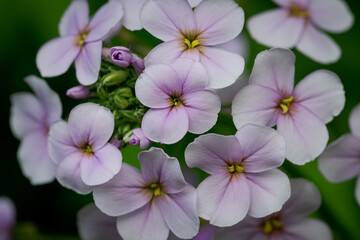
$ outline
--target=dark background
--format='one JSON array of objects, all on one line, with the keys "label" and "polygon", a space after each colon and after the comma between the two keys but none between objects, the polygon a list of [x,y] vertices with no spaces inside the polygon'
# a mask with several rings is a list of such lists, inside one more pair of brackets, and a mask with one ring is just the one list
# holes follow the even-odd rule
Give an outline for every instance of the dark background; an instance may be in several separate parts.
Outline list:
[{"label": "dark background", "polygon": [[[24,77],[31,74],[39,75],[35,62],[35,57],[38,50],[44,43],[53,38],[58,36],[58,22],[71,0],[18,0],[6,1],[2,0],[0,4],[0,12],[1,36],[0,41],[1,65],[1,105],[3,109],[1,121],[1,134],[3,138],[1,144],[0,177],[0,196],[7,195],[15,202],[17,209],[17,231],[25,232],[26,239],[76,239],[77,232],[76,225],[76,212],[92,200],[91,194],[86,196],[79,195],[62,187],[56,182],[42,186],[32,186],[22,174],[16,158],[16,154],[19,143],[11,134],[9,127],[10,94],[21,91],[29,91],[29,87],[23,81]],[[322,65],[315,62],[296,51],[296,81],[300,80],[313,71],[320,69],[327,69],[337,73],[343,82],[346,94],[346,104],[343,112],[328,125],[330,137],[330,142],[349,131],[348,119],[351,109],[360,102],[360,26],[358,20],[360,13],[360,2],[356,0],[348,0],[347,2],[355,17],[355,23],[349,32],[331,36],[342,47],[342,57],[337,63],[329,65]],[[320,209],[313,215],[322,219],[330,225],[335,239],[360,239],[360,208],[354,199],[355,179],[339,184],[329,184],[318,171],[317,162],[315,161],[302,166],[294,166],[287,162],[282,169],[287,172],[290,177],[302,177],[310,179],[317,185],[322,195],[323,203]],[[67,73],[61,76],[47,80],[51,87],[58,92],[63,102],[64,110],[64,117],[68,114],[72,107],[79,103],[66,97],[64,92],[69,88],[77,84],[73,66]],[[122,42],[129,47],[129,41],[144,45],[138,50],[144,53],[160,42],[143,30],[133,33],[123,32],[121,36],[127,38],[126,42],[115,39],[113,43],[117,44]],[[275,6],[271,1],[259,0],[237,0],[243,8],[247,18]],[[235,130],[230,116],[221,115],[217,124],[211,131],[226,134],[234,134]],[[175,156],[183,163],[183,151],[188,142],[192,141],[193,135],[188,134],[185,140],[166,148],[166,152],[170,155]],[[251,71],[256,54],[267,48],[258,44],[249,37],[250,49],[250,57],[246,64],[246,68]],[[128,148],[123,151],[124,157],[135,163],[138,150],[137,148]],[[89,0],[92,14],[106,1],[102,0]],[[200,177],[204,177],[200,171],[194,170]],[[244,32],[248,33],[245,26]]]}]

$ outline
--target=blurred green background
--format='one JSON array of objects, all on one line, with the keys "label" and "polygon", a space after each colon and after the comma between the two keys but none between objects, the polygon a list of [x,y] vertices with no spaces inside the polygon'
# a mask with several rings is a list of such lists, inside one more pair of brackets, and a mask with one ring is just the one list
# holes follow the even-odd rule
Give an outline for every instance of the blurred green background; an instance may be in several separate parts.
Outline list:
[{"label": "blurred green background", "polygon": [[[2,0],[0,4],[0,12],[1,34],[0,43],[3,90],[1,101],[4,107],[1,120],[3,140],[1,146],[3,156],[0,161],[0,196],[7,195],[15,202],[17,209],[18,230],[27,232],[28,236],[22,239],[77,239],[76,212],[92,200],[91,194],[86,196],[79,195],[62,187],[56,182],[42,186],[31,186],[29,182],[22,174],[16,158],[16,154],[19,142],[12,135],[9,128],[9,123],[10,94],[21,91],[30,91],[23,80],[27,75],[34,74],[39,75],[35,62],[35,57],[39,47],[49,40],[58,36],[58,22],[71,0],[18,0],[6,1]],[[342,48],[342,57],[337,63],[329,65],[318,64],[296,51],[296,81],[300,80],[313,71],[319,69],[327,69],[337,73],[343,82],[346,94],[346,104],[343,112],[328,125],[330,137],[330,142],[349,131],[348,119],[351,109],[360,102],[360,26],[358,20],[360,13],[360,2],[356,0],[348,0],[347,2],[355,17],[355,23],[350,31],[343,34],[331,35]],[[332,230],[335,239],[360,239],[360,208],[354,198],[355,179],[339,184],[329,184],[318,171],[316,160],[303,166],[294,166],[287,161],[282,168],[290,177],[305,177],[312,181],[318,186],[323,198],[322,206],[314,215],[328,223]],[[68,114],[72,107],[79,103],[66,97],[64,92],[69,88],[77,84],[73,66],[67,73],[59,77],[48,79],[50,86],[59,93],[64,105],[64,117]],[[138,50],[145,52],[160,42],[143,30],[132,33],[124,31],[121,36],[126,39],[127,44],[132,41],[135,50],[137,42],[144,45]],[[259,0],[237,0],[243,8],[247,18],[268,9],[276,7],[271,1]],[[165,150],[169,155],[177,157],[184,166],[183,152],[188,143],[194,139],[195,135],[188,134],[184,140],[171,146],[164,146]],[[235,130],[230,116],[220,115],[217,125],[210,131],[227,135],[234,134]],[[249,38],[250,48],[250,57],[246,64],[247,71],[251,71],[256,54],[266,49]],[[124,160],[136,164],[138,147],[129,147],[123,150]],[[92,14],[106,1],[103,0],[89,0]],[[198,169],[190,169],[191,172],[198,174],[200,179],[206,176]],[[118,44],[125,41],[116,38],[113,43]],[[248,33],[245,26],[244,32]]]}]

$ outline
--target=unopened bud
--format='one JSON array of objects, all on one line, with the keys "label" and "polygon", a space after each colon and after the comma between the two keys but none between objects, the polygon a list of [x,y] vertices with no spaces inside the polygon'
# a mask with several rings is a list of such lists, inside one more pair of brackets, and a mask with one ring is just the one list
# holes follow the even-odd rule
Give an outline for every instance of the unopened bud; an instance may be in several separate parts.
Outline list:
[{"label": "unopened bud", "polygon": [[127,87],[123,87],[116,90],[116,95],[121,97],[128,98],[132,97],[133,95],[131,88]]},{"label": "unopened bud", "polygon": [[109,54],[111,59],[113,63],[121,67],[128,67],[132,62],[132,56],[130,53],[129,49],[125,47],[112,47]]},{"label": "unopened bud", "polygon": [[83,99],[87,98],[92,94],[86,86],[79,85],[71,88],[66,91],[66,95],[71,98],[76,99]]},{"label": "unopened bud", "polygon": [[145,67],[145,65],[144,60],[139,57],[135,55],[133,55],[132,58],[132,64],[134,68],[136,73],[139,75],[144,71]]},{"label": "unopened bud", "polygon": [[139,145],[140,147],[140,149],[144,149],[148,147],[150,143],[150,141],[144,134],[141,128],[137,128],[132,131],[133,133],[130,138],[129,140],[129,144],[132,145]]},{"label": "unopened bud", "polygon": [[121,109],[125,109],[129,106],[129,102],[124,98],[120,96],[116,95],[114,96],[114,100],[117,106]]},{"label": "unopened bud", "polygon": [[126,81],[128,77],[128,73],[129,72],[120,70],[120,71],[111,72],[107,74],[102,77],[101,81],[104,85],[109,86],[120,84],[125,81]]},{"label": "unopened bud", "polygon": [[99,86],[97,89],[97,93],[99,97],[101,100],[105,100],[106,99],[108,94],[107,93],[103,87]]}]

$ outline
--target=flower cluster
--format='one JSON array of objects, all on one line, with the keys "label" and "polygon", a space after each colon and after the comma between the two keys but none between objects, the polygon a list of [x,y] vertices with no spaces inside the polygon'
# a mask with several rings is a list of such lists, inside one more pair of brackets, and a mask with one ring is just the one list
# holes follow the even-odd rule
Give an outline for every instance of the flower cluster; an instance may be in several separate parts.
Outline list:
[{"label": "flower cluster", "polygon": [[[295,71],[295,54],[287,48],[295,46],[303,53],[320,62],[326,63],[336,61],[340,55],[339,47],[316,28],[338,33],[349,28],[354,20],[343,1],[326,1],[274,0],[282,8],[250,18],[248,24],[250,34],[260,43],[277,47],[258,53],[248,83],[238,91],[235,82],[244,71],[245,59],[234,49],[224,46],[239,35],[245,22],[243,9],[233,0],[135,0],[109,1],[89,19],[89,7],[86,0],[73,0],[61,19],[59,26],[60,37],[52,40],[41,47],[35,60],[42,77],[52,77],[64,74],[75,61],[76,77],[80,84],[69,89],[65,94],[70,98],[83,100],[63,120],[61,98],[41,79],[31,75],[25,79],[36,95],[18,92],[11,97],[12,104],[10,124],[14,135],[21,141],[18,157],[23,173],[34,185],[48,183],[55,179],[63,186],[81,194],[93,193],[94,202],[81,210],[78,215],[79,235],[86,240],[96,239],[155,240],[174,239],[236,239],[240,236],[249,239],[331,239],[331,232],[327,225],[319,220],[304,218],[320,206],[321,196],[314,184],[304,179],[291,179],[279,169],[287,158],[293,164],[302,165],[320,156],[319,167],[328,180],[337,182],[359,175],[360,107],[356,108],[349,119],[352,133],[344,136],[326,148],[329,136],[326,124],[340,114],[345,104],[345,95],[340,78],[334,73],[327,70],[318,70],[308,75],[294,87]],[[143,59],[125,46],[109,46],[102,42],[114,36],[122,25],[130,30],[144,29],[163,42],[151,50]],[[166,155],[164,144],[172,144],[209,131],[215,126],[225,98],[232,100],[232,118],[237,131],[228,136],[213,133],[197,136],[177,158]],[[142,149],[138,156],[141,169],[135,168],[121,151],[130,145]],[[198,168],[209,175],[193,186],[183,173],[193,171],[188,168]],[[360,183],[355,193],[360,204]]]}]

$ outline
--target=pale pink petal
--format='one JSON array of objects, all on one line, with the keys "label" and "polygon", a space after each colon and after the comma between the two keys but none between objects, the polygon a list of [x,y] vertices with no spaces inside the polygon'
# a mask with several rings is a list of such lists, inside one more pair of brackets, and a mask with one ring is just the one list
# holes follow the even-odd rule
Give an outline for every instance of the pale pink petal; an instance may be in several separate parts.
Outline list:
[{"label": "pale pink petal", "polygon": [[136,95],[140,102],[145,105],[151,108],[164,108],[172,106],[173,104],[171,96],[180,95],[182,92],[182,85],[177,74],[174,69],[167,65],[163,64],[157,64],[152,66],[146,67],[145,71],[142,73],[136,82],[135,89]]},{"label": "pale pink petal", "polygon": [[90,85],[94,83],[98,80],[99,70],[100,70],[101,60],[102,42],[100,41],[95,41],[97,42],[86,43],[84,47],[83,46],[80,52],[80,53],[75,62],[76,72],[76,76],[79,82],[83,85]]},{"label": "pale pink petal", "polygon": [[271,10],[261,13],[250,18],[247,23],[247,27],[251,36],[258,42],[267,46],[273,47],[290,48],[294,47],[299,40],[303,31],[305,23],[305,19],[303,18],[290,16],[288,9],[274,9],[276,10]]},{"label": "pale pink petal", "polygon": [[86,0],[78,0],[76,1],[72,1],[60,20],[59,27],[60,36],[75,35],[80,33],[85,30],[88,24],[89,20],[89,8],[88,4]]},{"label": "pale pink petal", "polygon": [[119,23],[123,16],[124,11],[121,3],[117,1],[110,1],[102,6],[95,14],[89,23],[88,28],[90,31],[85,39],[85,43],[102,40],[105,36],[107,34]]},{"label": "pale pink petal", "polygon": [[277,127],[278,131],[284,136],[287,147],[287,154],[286,158],[294,164],[302,165],[313,160],[321,154],[325,148],[329,137],[327,129],[324,122],[323,122],[314,114],[309,110],[299,104],[293,103],[290,108],[288,114],[281,114],[279,117]]},{"label": "pale pink petal", "polygon": [[232,103],[235,97],[239,91],[243,88],[248,85],[248,80],[249,76],[247,73],[243,73],[236,81],[235,83],[225,88],[221,89],[217,89],[216,92],[220,98],[222,106],[225,108],[221,111],[223,112],[231,114],[231,111]]},{"label": "pale pink petal", "polygon": [[222,227],[234,225],[243,219],[248,212],[250,204],[250,190],[244,174],[238,174],[231,176],[231,173],[220,173],[222,174],[211,175],[202,182],[200,184],[197,189],[198,199],[198,208],[200,217],[210,221],[210,224]]},{"label": "pale pink petal", "polygon": [[169,233],[169,229],[164,220],[159,208],[155,202],[151,202],[139,209],[125,215],[119,216],[117,220],[117,227],[118,231],[123,238],[129,240],[166,240]]},{"label": "pale pink petal", "polygon": [[311,21],[316,25],[321,28],[329,32],[340,33],[348,30],[352,26],[354,21],[354,17],[351,11],[347,5],[345,1],[333,0],[313,0],[309,6],[309,12],[311,17]]},{"label": "pale pink petal", "polygon": [[197,213],[197,198],[195,189],[192,186],[188,185],[180,192],[175,194],[165,195],[156,199],[156,201],[160,209],[165,221],[167,225],[174,234],[178,237],[184,239],[189,239],[193,237],[198,233],[199,229],[199,219]]},{"label": "pale pink petal", "polygon": [[85,103],[77,106],[70,112],[68,125],[71,136],[76,145],[80,148],[86,147],[87,143],[92,149],[93,152],[105,145],[105,143],[109,140],[113,133],[114,127],[114,118],[110,110],[104,107],[94,103]]},{"label": "pale pink petal", "polygon": [[48,141],[47,143],[49,155],[52,161],[56,164],[60,162],[70,154],[78,150],[70,134],[67,123],[65,121],[61,120],[52,124],[50,130],[48,134]]},{"label": "pale pink petal", "polygon": [[202,0],[188,0],[188,1],[192,8],[196,7]]},{"label": "pale pink petal", "polygon": [[65,187],[71,189],[80,194],[87,194],[91,192],[93,188],[89,186],[84,183],[81,178],[80,173],[80,166],[81,162],[84,157],[83,153],[79,151],[76,152],[72,153],[69,155],[57,165],[56,173],[56,177],[60,184]]},{"label": "pale pink petal", "polygon": [[240,162],[242,158],[241,153],[241,147],[236,137],[234,136],[225,136],[214,134],[207,134],[196,138],[194,142],[188,145],[185,151],[185,159],[188,166],[192,168],[197,167],[210,174],[228,174],[228,164],[232,164],[234,159]]},{"label": "pale pink petal", "polygon": [[241,33],[245,20],[244,17],[244,12],[242,8],[238,4],[232,0],[207,0],[201,2],[195,9],[194,13],[197,27],[197,31],[202,32],[198,38],[200,44],[207,45],[207,46],[212,45],[223,43],[231,40]]},{"label": "pale pink petal", "polygon": [[200,61],[205,68],[208,74],[209,79],[209,83],[208,87],[211,88],[217,89],[226,87],[234,83],[236,80],[243,72],[245,64],[243,57],[235,53],[230,52],[217,48],[211,47],[201,46],[201,50]]},{"label": "pale pink petal", "polygon": [[288,226],[286,226],[286,230],[285,234],[284,239],[293,240],[304,239],[308,240],[312,239],[321,240],[327,240],[332,239],[332,236],[330,228],[322,221],[316,219],[308,218],[298,222],[295,223],[297,224],[292,224]]},{"label": "pale pink petal", "polygon": [[88,157],[83,159],[81,163],[81,178],[86,185],[92,186],[102,184],[108,181],[116,175],[120,170],[122,162],[122,155],[119,149],[110,143],[107,143],[106,145],[92,154]]},{"label": "pale pink petal", "polygon": [[0,220],[1,224],[0,229],[0,236],[2,236],[1,233],[4,230],[10,230],[15,226],[16,222],[16,208],[12,200],[9,198],[5,196],[0,196]]},{"label": "pale pink petal", "polygon": [[76,44],[78,36],[74,35],[69,35],[69,36],[58,38],[51,40],[42,46],[39,50],[36,57],[36,63],[38,68],[40,72],[43,77],[54,77],[62,74],[66,72],[72,63],[78,55],[81,49],[81,47]]},{"label": "pale pink petal", "polygon": [[94,200],[96,205],[99,209],[105,213],[110,216],[117,216],[121,215],[126,214],[142,207],[146,204],[152,199],[153,195],[151,191],[144,188],[146,184],[143,179],[141,172],[137,169],[128,164],[124,163],[123,164],[120,171],[116,176],[104,184],[94,187],[93,194]]},{"label": "pale pink petal", "polygon": [[326,178],[328,180],[332,182],[341,182],[352,178],[360,174],[360,164],[359,160],[360,156],[360,140],[352,135],[346,134],[341,137],[329,145],[322,154],[319,158],[318,162],[320,171]]},{"label": "pale pink petal", "polygon": [[207,131],[214,126],[217,120],[219,111],[221,110],[221,103],[220,99],[217,94],[210,90],[192,91],[183,95],[184,103],[187,112],[189,117],[189,132],[199,134],[203,133]]},{"label": "pale pink petal", "polygon": [[170,2],[167,0],[148,0],[144,5],[140,13],[140,17],[143,27],[149,32],[156,37],[164,41],[168,41],[180,38],[183,38],[183,34],[194,32],[196,28],[195,23],[194,16],[191,8],[188,2],[184,0],[174,0]]},{"label": "pale pink petal", "polygon": [[116,225],[116,217],[111,217],[107,215],[102,212],[93,204],[89,204],[80,210],[77,215],[77,221],[78,231],[80,236],[82,240],[104,240],[102,239],[111,240],[122,240],[117,230]]},{"label": "pale pink petal", "polygon": [[360,104],[358,104],[352,111],[349,118],[349,123],[352,134],[360,139]]},{"label": "pale pink petal", "polygon": [[33,131],[25,136],[22,140],[18,152],[18,157],[23,174],[30,180],[33,185],[38,185],[47,183],[52,182],[55,178],[55,172],[56,166],[51,160],[48,154],[47,147],[47,132],[43,130],[39,130],[37,131]]},{"label": "pale pink petal", "polygon": [[282,99],[282,95],[276,91],[270,88],[257,85],[258,84],[251,84],[241,89],[234,98],[232,105],[232,114],[234,123],[237,129],[238,129],[247,124],[252,123],[272,127],[276,124],[278,116],[281,112],[279,106],[279,104]]},{"label": "pale pink petal", "polygon": [[360,177],[358,177],[356,184],[355,192],[355,196],[356,200],[360,206]]},{"label": "pale pink petal", "polygon": [[273,49],[264,51],[258,54],[255,60],[254,66],[249,80],[249,84],[255,84],[267,87],[275,90],[280,93],[286,98],[290,97],[293,91],[294,82],[295,62],[295,54],[291,51],[287,49],[275,48]]},{"label": "pale pink petal", "polygon": [[176,142],[182,139],[185,135],[189,128],[189,119],[185,107],[181,106],[176,107],[160,109],[151,109],[147,111],[143,118],[141,127],[144,133],[149,139],[153,141],[167,144],[171,144]]},{"label": "pale pink petal", "polygon": [[294,96],[295,101],[299,103],[303,106],[310,110],[320,118],[323,122],[327,123],[331,121],[333,117],[339,115],[343,108],[345,104],[345,94],[342,83],[338,76],[334,73],[326,70],[319,70],[310,74],[306,78],[299,82],[295,88],[293,96]]},{"label": "pale pink petal", "polygon": [[244,57],[245,61],[247,61],[249,57],[250,52],[250,48],[249,39],[244,33],[242,33],[235,38],[227,42],[213,46],[224,50],[239,54]]},{"label": "pale pink petal", "polygon": [[280,210],[284,203],[289,199],[291,190],[290,189],[290,183],[287,175],[280,171],[276,169],[272,169],[264,172],[258,173],[246,173],[246,179],[249,186],[251,198],[249,211],[248,215],[256,218],[263,217]]},{"label": "pale pink petal", "polygon": [[134,30],[138,30],[142,29],[142,25],[140,21],[140,11],[143,6],[147,0],[122,0],[124,11],[124,15],[122,20],[122,24],[128,29],[133,31]]},{"label": "pale pink petal", "polygon": [[304,9],[305,9],[310,5],[308,4],[312,1],[310,0],[272,0],[272,1],[280,6],[286,7],[290,7],[292,3],[293,4],[297,4],[296,5],[301,7]]},{"label": "pale pink petal", "polygon": [[325,64],[329,64],[338,61],[341,55],[341,50],[337,43],[331,38],[327,35],[318,30],[310,24],[306,25],[306,26],[301,39],[297,44],[296,47],[300,52],[317,62]]},{"label": "pale pink petal", "polygon": [[272,169],[278,167],[282,164],[285,159],[286,151],[286,146],[284,138],[276,131],[274,129],[267,127],[251,124],[247,124],[241,128],[237,131],[236,136],[242,148],[242,155],[244,171],[249,172],[256,173]]}]

